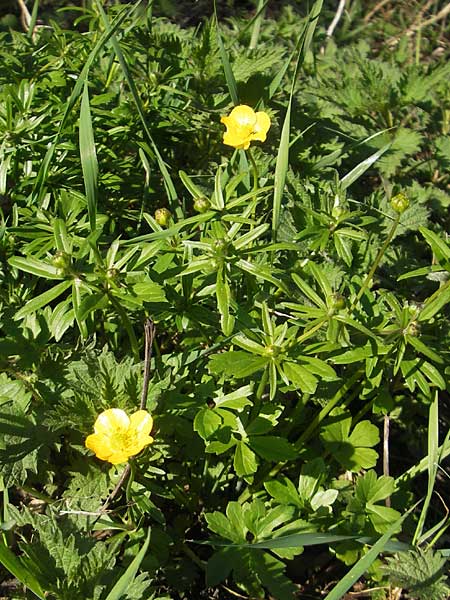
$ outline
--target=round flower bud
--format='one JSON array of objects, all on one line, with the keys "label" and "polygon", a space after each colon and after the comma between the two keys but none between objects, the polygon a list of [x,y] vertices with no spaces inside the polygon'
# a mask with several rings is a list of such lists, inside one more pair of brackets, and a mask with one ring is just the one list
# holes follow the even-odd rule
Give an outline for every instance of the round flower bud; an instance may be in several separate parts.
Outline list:
[{"label": "round flower bud", "polygon": [[169,224],[172,216],[170,212],[167,208],[160,208],[155,211],[155,213],[154,218],[159,225],[163,227],[167,227]]},{"label": "round flower bud", "polygon": [[57,251],[53,257],[52,262],[55,267],[59,269],[63,272],[67,270],[70,265],[71,260],[69,255],[66,253],[62,251]]},{"label": "round flower bud", "polygon": [[414,320],[409,323],[406,329],[406,333],[413,337],[417,337],[420,335],[421,329],[420,323]]},{"label": "round flower bud", "polygon": [[409,206],[409,200],[404,193],[399,193],[392,197],[390,201],[391,206],[393,210],[399,214],[402,214]]},{"label": "round flower bud", "polygon": [[195,199],[194,204],[194,208],[197,212],[201,213],[205,213],[209,209],[211,205],[210,202],[207,198],[203,197],[199,197]]},{"label": "round flower bud", "polygon": [[336,310],[341,310],[345,308],[346,306],[346,301],[345,297],[341,294],[340,293],[336,293],[332,295],[333,309]]}]

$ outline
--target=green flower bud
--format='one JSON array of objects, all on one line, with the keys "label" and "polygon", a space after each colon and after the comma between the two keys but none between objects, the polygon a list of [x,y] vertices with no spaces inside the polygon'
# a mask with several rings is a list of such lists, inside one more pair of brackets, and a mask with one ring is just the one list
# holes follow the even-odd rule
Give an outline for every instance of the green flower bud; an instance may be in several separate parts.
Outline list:
[{"label": "green flower bud", "polygon": [[170,223],[172,216],[170,212],[167,208],[160,208],[155,211],[155,213],[154,218],[159,225],[163,227],[167,227]]},{"label": "green flower bud", "polygon": [[209,209],[211,205],[210,202],[207,198],[203,197],[199,197],[195,199],[194,204],[194,208],[197,212],[201,213],[205,213]]},{"label": "green flower bud", "polygon": [[54,266],[64,272],[69,268],[71,261],[71,260],[70,256],[66,253],[62,251],[57,251],[53,257],[52,262]]},{"label": "green flower bud", "polygon": [[399,214],[402,214],[409,206],[409,200],[404,193],[399,193],[392,197],[390,201],[391,206],[393,210]]},{"label": "green flower bud", "polygon": [[420,335],[421,329],[420,323],[414,320],[409,323],[406,329],[406,333],[413,337],[417,337]]},{"label": "green flower bud", "polygon": [[106,272],[106,277],[108,280],[112,280],[117,279],[117,278],[119,275],[119,271],[115,268],[109,268]]},{"label": "green flower bud", "polygon": [[333,309],[336,310],[341,310],[345,308],[346,306],[346,301],[345,297],[341,294],[340,293],[336,293],[332,295]]},{"label": "green flower bud", "polygon": [[280,349],[278,346],[274,345],[268,345],[270,346],[266,346],[265,351],[266,355],[270,357],[275,358],[280,355]]}]

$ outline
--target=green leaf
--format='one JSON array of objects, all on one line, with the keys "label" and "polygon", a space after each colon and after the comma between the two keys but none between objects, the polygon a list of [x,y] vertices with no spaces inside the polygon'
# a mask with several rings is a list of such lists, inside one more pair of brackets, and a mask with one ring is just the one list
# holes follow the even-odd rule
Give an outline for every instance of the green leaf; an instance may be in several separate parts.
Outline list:
[{"label": "green leaf", "polygon": [[293,460],[298,456],[298,453],[288,441],[284,438],[276,436],[265,436],[251,436],[249,439],[249,444],[252,449],[263,458],[270,461],[277,462]]},{"label": "green leaf", "polygon": [[398,519],[387,531],[373,546],[353,567],[326,596],[324,600],[341,600],[346,592],[351,588],[354,583],[360,579],[368,570],[377,557],[384,549],[387,543],[390,539],[398,530],[404,520],[412,509],[410,509],[407,513]]},{"label": "green leaf", "polygon": [[327,449],[328,449],[336,460],[338,460],[345,469],[357,472],[362,468],[368,468],[372,467],[376,464],[378,453],[370,448],[379,443],[379,433],[377,427],[368,421],[362,421],[356,425],[352,433],[350,434],[351,423],[352,419],[349,413],[341,409],[334,409],[330,414],[328,422],[323,426],[320,436]]},{"label": "green leaf", "polygon": [[423,308],[419,314],[418,321],[427,321],[434,317],[444,306],[450,302],[450,284],[448,283],[443,286],[432,296],[426,300],[425,304]]},{"label": "green leaf", "polygon": [[440,262],[445,261],[450,261],[450,246],[440,237],[434,232],[424,227],[419,227],[420,231],[431,248],[436,257]]},{"label": "green leaf", "polygon": [[54,300],[68,289],[72,284],[72,280],[66,280],[56,285],[49,290],[35,297],[26,303],[15,315],[15,320],[19,320],[45,306]]},{"label": "green leaf", "polygon": [[389,143],[374,153],[355,167],[341,179],[340,184],[342,189],[346,189],[366,172],[393,144]]},{"label": "green leaf", "polygon": [[19,582],[33,592],[41,600],[45,600],[46,596],[39,583],[30,570],[4,543],[3,539],[0,538],[0,562],[6,570],[10,572]]},{"label": "green leaf", "polygon": [[288,478],[284,477],[279,480],[269,480],[264,483],[264,486],[267,491],[275,500],[281,504],[286,504],[284,503],[292,504],[300,508],[303,508],[303,503],[293,483]]},{"label": "green leaf", "polygon": [[133,285],[132,289],[135,294],[145,302],[156,303],[168,302],[163,288],[160,284],[152,281],[148,280],[147,281],[139,282]]},{"label": "green leaf", "polygon": [[229,351],[223,353],[217,354],[210,357],[209,368],[213,373],[222,374],[239,379],[250,375],[265,368],[268,361],[268,357],[255,356],[242,351]]},{"label": "green leaf", "polygon": [[12,266],[26,272],[30,273],[39,277],[43,277],[49,279],[63,279],[58,268],[52,265],[30,257],[19,257],[15,256],[8,259],[8,263]]},{"label": "green leaf", "polygon": [[220,32],[220,28],[215,5],[214,4],[215,19],[218,47],[219,45],[219,51],[222,64],[228,89],[230,94],[231,99],[234,105],[239,105],[238,91],[236,82],[226,50],[223,43],[222,37]]},{"label": "green leaf", "polygon": [[236,474],[240,477],[245,477],[251,475],[256,472],[257,468],[257,462],[255,454],[244,441],[240,440],[236,443],[235,455],[233,464]]},{"label": "green leaf", "polygon": [[395,485],[393,477],[383,476],[377,477],[377,476],[374,470],[370,470],[362,476],[358,477],[355,488],[355,497],[363,504],[369,503],[373,504],[382,500],[390,496],[395,490]]},{"label": "green leaf", "polygon": [[289,380],[303,392],[312,394],[316,391],[318,380],[311,372],[304,367],[298,364],[285,361],[282,364],[283,371]]},{"label": "green leaf", "polygon": [[91,232],[95,231],[96,227],[97,195],[97,189],[98,167],[89,100],[89,96],[88,81],[86,77],[84,84],[81,105],[79,127],[79,136],[80,156],[88,208],[89,221]]},{"label": "green leaf", "polygon": [[204,440],[208,440],[222,424],[222,419],[215,411],[208,408],[206,408],[199,411],[196,415],[194,421],[193,428]]},{"label": "green leaf", "polygon": [[137,554],[128,567],[125,572],[120,578],[109,593],[105,600],[120,600],[126,596],[127,589],[134,580],[141,564],[146,555],[150,541],[151,528],[148,528],[146,540]]}]

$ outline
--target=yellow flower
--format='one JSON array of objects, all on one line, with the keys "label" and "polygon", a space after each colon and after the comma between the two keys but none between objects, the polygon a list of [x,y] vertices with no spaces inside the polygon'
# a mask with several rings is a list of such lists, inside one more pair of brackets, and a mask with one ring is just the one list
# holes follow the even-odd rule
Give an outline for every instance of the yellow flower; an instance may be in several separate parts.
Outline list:
[{"label": "yellow flower", "polygon": [[262,111],[256,112],[250,107],[246,105],[239,105],[234,107],[229,116],[223,116],[220,121],[226,126],[227,130],[224,134],[223,139],[224,144],[229,145],[238,149],[248,149],[251,141],[260,141],[264,142],[271,123],[268,114]]},{"label": "yellow flower", "polygon": [[88,436],[85,442],[86,447],[93,451],[98,458],[114,464],[126,463],[130,457],[139,453],[144,447],[153,442],[153,438],[149,435],[153,425],[153,420],[149,413],[144,410],[139,410],[129,417],[122,409],[112,408],[103,412],[98,416],[94,426],[95,433]]}]

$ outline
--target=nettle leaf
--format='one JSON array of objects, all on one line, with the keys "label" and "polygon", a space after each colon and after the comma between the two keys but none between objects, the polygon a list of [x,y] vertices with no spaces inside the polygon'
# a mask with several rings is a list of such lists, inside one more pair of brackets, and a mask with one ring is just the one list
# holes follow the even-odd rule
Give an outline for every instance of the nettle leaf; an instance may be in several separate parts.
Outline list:
[{"label": "nettle leaf", "polygon": [[448,579],[444,569],[447,559],[440,553],[430,548],[426,550],[416,549],[406,553],[402,553],[387,559],[387,565],[384,569],[392,583],[397,586],[407,589],[411,597],[417,598],[417,600],[444,600],[450,595],[450,588],[447,584]]},{"label": "nettle leaf", "polygon": [[242,351],[230,351],[214,355],[210,359],[209,364],[209,368],[212,373],[226,375],[227,377],[239,379],[253,374],[263,369],[270,360],[265,357],[253,355]]},{"label": "nettle leaf", "polygon": [[377,427],[366,420],[357,424],[351,434],[350,433],[352,418],[349,412],[339,409],[334,409],[330,414],[327,424],[322,428],[320,436],[326,448],[341,465],[347,470],[354,471],[358,471],[362,468],[371,468],[377,463],[378,453],[371,448],[379,443],[379,432]]}]

